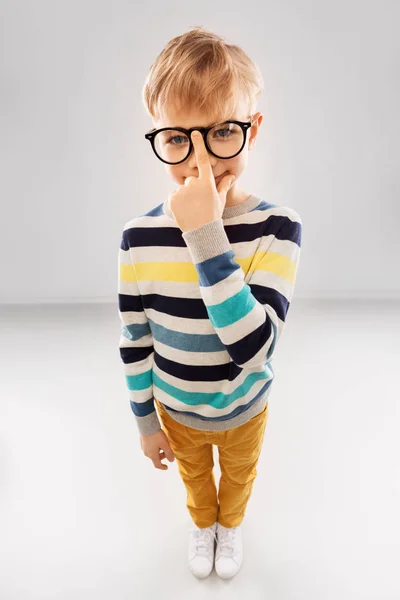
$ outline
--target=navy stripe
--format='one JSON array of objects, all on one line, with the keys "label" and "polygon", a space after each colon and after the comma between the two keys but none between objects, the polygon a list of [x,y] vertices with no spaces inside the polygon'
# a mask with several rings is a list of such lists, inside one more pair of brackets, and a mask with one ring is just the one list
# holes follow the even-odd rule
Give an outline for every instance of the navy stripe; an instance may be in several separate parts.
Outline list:
[{"label": "navy stripe", "polygon": [[147,416],[152,413],[153,413],[155,409],[154,406],[154,398],[153,398],[149,400],[148,401],[139,403],[139,402],[130,401],[130,405],[132,410],[135,415],[135,416],[142,417]]},{"label": "navy stripe", "polygon": [[139,295],[118,294],[118,304],[120,312],[143,312],[143,306],[141,298],[143,298]]},{"label": "navy stripe", "polygon": [[154,351],[154,347],[153,346],[139,347],[135,346],[131,347],[120,347],[120,356],[124,364],[129,364],[141,361],[145,359]]},{"label": "navy stripe", "polygon": [[[265,314],[265,322],[255,330],[235,343],[227,346],[227,350],[236,364],[243,364],[252,359],[266,343],[269,338],[270,338],[272,331],[276,334],[276,328],[267,314]],[[266,358],[266,361],[272,353],[271,349]]]},{"label": "navy stripe", "polygon": [[[267,220],[255,223],[242,223],[238,224],[224,225],[224,229],[230,243],[251,242],[263,236],[273,235],[280,239],[290,240],[299,245],[301,240],[300,235],[300,224],[290,220],[287,216],[270,215]],[[124,236],[126,241],[131,248],[140,247],[158,246],[163,247],[185,247],[186,243],[179,227],[141,227],[136,225],[124,231]],[[124,247],[125,250],[129,248]]]},{"label": "navy stripe", "polygon": [[[202,298],[192,298],[172,297],[160,294],[145,294],[140,297],[143,304],[144,309],[153,309],[158,312],[176,317],[195,319],[209,319],[206,307]],[[263,286],[255,284],[249,283],[250,290],[257,300],[263,304],[269,304],[275,311],[280,318],[284,320],[289,307],[289,303],[283,295],[273,288]],[[128,308],[125,310],[135,310],[135,308]]]}]

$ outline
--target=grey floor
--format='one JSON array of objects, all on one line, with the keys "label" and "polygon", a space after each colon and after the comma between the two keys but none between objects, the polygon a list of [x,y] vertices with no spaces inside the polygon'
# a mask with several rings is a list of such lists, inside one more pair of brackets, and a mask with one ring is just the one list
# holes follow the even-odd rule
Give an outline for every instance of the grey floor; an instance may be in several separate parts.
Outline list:
[{"label": "grey floor", "polygon": [[[174,462],[167,471],[157,471],[140,450],[138,433],[129,406],[118,350],[119,323],[115,305],[83,305],[1,306],[0,449],[0,599],[5,600],[124,600],[285,599],[319,600],[400,599],[400,525],[400,405],[399,376],[400,304],[395,302],[310,302],[294,299],[274,363],[275,378],[264,445],[243,528],[244,560],[240,573],[231,581],[220,580],[215,572],[203,582],[191,576],[186,563],[188,532],[191,524],[185,504],[185,491]],[[215,476],[219,479],[217,451]]]}]

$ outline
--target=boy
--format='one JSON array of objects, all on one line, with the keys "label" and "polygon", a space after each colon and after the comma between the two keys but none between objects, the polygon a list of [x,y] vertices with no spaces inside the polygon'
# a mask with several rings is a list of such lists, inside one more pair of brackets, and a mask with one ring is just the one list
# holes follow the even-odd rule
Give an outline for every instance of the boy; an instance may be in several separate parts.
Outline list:
[{"label": "boy", "polygon": [[[219,576],[230,579],[239,571],[243,557],[241,525],[253,485],[268,415],[268,399],[274,374],[271,362],[292,299],[300,254],[302,223],[298,214],[289,207],[273,205],[239,188],[237,181],[245,167],[264,116],[253,109],[262,89],[262,77],[257,67],[242,50],[199,26],[169,42],[151,68],[142,94],[155,128],[146,134],[154,152],[179,187],[161,204],[124,225],[119,253],[119,314],[122,326],[119,346],[132,409],[139,431],[142,451],[159,470],[169,469],[162,459],[175,460],[187,492],[187,507],[194,523],[189,538],[189,568],[196,577],[208,577],[214,565]],[[213,470],[213,445],[217,445],[221,476],[217,493]]]}]

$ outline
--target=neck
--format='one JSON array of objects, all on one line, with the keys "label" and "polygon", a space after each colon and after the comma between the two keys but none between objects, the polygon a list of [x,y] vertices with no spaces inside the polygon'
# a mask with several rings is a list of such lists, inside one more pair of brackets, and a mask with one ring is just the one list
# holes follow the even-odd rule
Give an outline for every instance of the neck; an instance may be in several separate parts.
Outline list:
[{"label": "neck", "polygon": [[251,195],[240,188],[234,185],[227,192],[225,207],[235,206],[243,202]]}]

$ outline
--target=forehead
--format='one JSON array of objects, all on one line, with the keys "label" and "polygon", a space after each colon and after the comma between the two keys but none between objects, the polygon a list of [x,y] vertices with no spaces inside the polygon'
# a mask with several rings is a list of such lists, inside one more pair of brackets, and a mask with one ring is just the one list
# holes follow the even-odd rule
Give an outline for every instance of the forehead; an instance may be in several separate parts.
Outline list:
[{"label": "forehead", "polygon": [[[180,127],[185,129],[189,129],[193,127],[210,127],[219,123],[225,120],[221,115],[211,115],[196,108],[186,109],[179,109],[171,103],[165,107],[163,116],[156,120],[152,119],[154,128],[171,127]],[[230,119],[246,121],[249,117],[246,111],[247,107],[240,102],[236,104],[235,109]]]}]

